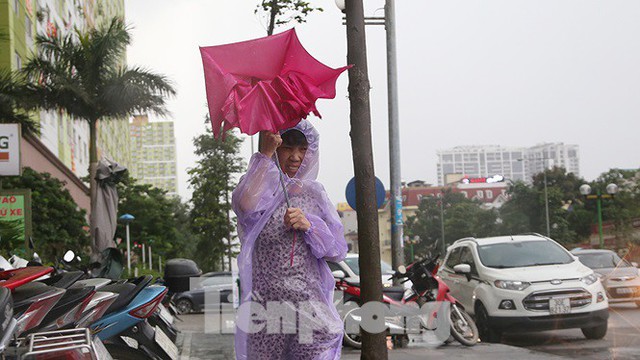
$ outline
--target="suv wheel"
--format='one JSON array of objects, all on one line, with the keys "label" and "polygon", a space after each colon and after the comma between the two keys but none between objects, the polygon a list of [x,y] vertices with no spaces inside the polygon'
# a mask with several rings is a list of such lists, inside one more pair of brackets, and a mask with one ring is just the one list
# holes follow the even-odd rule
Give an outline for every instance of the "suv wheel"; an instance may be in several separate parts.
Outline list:
[{"label": "suv wheel", "polygon": [[581,330],[584,335],[587,339],[601,339],[605,336],[607,332],[608,324],[606,321],[604,324],[594,327],[586,328],[582,328]]},{"label": "suv wheel", "polygon": [[501,341],[502,333],[494,328],[491,327],[488,320],[488,313],[486,309],[482,303],[478,302],[476,305],[476,309],[475,314],[476,318],[476,322],[478,329],[480,339],[484,342],[491,343],[498,343]]}]

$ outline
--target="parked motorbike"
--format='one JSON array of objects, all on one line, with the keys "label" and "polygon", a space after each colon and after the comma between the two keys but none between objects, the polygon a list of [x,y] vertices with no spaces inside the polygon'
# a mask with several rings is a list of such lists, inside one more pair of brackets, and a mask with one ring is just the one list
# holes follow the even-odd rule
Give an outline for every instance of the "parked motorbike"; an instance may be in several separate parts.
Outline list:
[{"label": "parked motorbike", "polygon": [[[360,349],[362,345],[360,333],[346,328],[351,324],[357,324],[361,321],[360,308],[346,310],[342,315],[342,319],[345,325],[345,333],[343,339],[344,344],[354,348]],[[406,329],[404,319],[400,316],[385,316],[385,324],[390,333],[392,341],[395,347],[402,347],[407,345],[409,329]],[[383,288],[383,302],[389,306],[394,306],[401,307],[411,302],[416,302],[416,296],[405,296],[408,292],[401,286]],[[346,303],[353,301],[362,307],[360,284],[347,281],[343,276],[336,277],[336,289],[343,292],[344,297],[343,301]]]},{"label": "parked motorbike", "polygon": [[[53,269],[49,267],[30,266],[0,272],[0,287],[14,290],[14,309],[16,315],[15,324],[10,321],[6,323],[8,330],[0,338],[0,351],[7,350],[4,354],[10,358],[32,356],[37,359],[85,359],[87,354],[93,359],[110,359],[110,352],[120,359],[177,359],[178,350],[174,343],[177,333],[172,323],[173,319],[162,316],[159,305],[167,291],[164,286],[150,285],[151,276],[142,277],[128,281],[99,278],[82,278],[90,276],[91,270],[74,271],[73,266],[59,266],[55,274],[43,280],[34,281],[52,273]],[[114,275],[119,266],[113,263],[117,255],[107,254],[110,262],[107,266],[97,265],[94,274]],[[65,253],[65,262],[77,261],[77,256]],[[20,258],[16,256],[11,260],[16,264],[22,263]],[[42,348],[44,352],[38,351],[33,352],[33,346]],[[68,344],[79,344],[74,348],[68,348]],[[0,307],[4,298],[0,291]],[[18,337],[16,341],[11,341],[12,337]],[[78,349],[84,349],[81,355]]]},{"label": "parked motorbike", "polygon": [[[474,346],[478,341],[478,329],[472,317],[465,311],[463,307],[450,293],[449,287],[436,275],[438,268],[437,260],[438,256],[433,257],[427,257],[408,266],[409,267],[400,266],[392,278],[408,280],[412,281],[412,289],[418,303],[421,306],[428,302],[435,302],[440,306],[449,306],[450,332],[454,339],[466,346]],[[430,320],[435,318],[438,308],[431,315]]]}]

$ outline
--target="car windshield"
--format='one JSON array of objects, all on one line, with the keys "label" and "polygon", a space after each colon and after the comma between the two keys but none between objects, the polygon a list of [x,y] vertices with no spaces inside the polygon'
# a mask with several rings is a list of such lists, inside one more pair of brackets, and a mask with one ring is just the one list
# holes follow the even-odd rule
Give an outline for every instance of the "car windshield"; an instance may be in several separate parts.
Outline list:
[{"label": "car windshield", "polygon": [[216,276],[214,277],[210,277],[202,278],[202,282],[201,284],[203,287],[214,286],[230,284],[232,283],[232,277],[230,276]]},{"label": "car windshield", "polygon": [[[350,257],[344,259],[345,263],[350,267],[355,274],[355,275],[359,276],[359,268],[358,257]],[[381,260],[381,273],[384,274],[393,274],[394,272],[391,266],[385,262]]]},{"label": "car windshield", "polygon": [[585,265],[592,269],[614,268],[617,267],[629,267],[633,266],[622,259],[616,254],[612,252],[603,252],[601,253],[591,253],[579,254],[577,255],[580,261]]},{"label": "car windshield", "polygon": [[525,267],[545,265],[566,264],[570,263],[574,261],[573,257],[566,252],[563,248],[551,241],[526,241],[522,242],[512,242],[493,244],[478,246],[478,253],[480,260],[484,266],[494,268],[508,268]]}]

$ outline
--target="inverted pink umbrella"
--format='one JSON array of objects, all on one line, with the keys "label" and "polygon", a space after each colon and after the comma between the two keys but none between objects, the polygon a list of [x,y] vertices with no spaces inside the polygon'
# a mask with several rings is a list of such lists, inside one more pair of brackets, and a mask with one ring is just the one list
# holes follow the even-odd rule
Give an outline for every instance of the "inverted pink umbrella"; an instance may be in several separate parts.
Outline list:
[{"label": "inverted pink umbrella", "polygon": [[[309,114],[313,112],[316,116],[321,117],[315,105],[316,100],[320,98],[331,99],[335,97],[335,84],[338,76],[351,66],[334,69],[323,64],[310,55],[301,44],[294,28],[279,34],[237,43],[200,48],[203,63],[208,106],[214,137],[218,138],[228,130],[238,127],[242,133],[253,135],[261,131],[269,131],[273,133],[293,127]],[[284,181],[283,174],[280,169],[280,180],[288,208],[290,204]],[[280,168],[278,159],[275,164]],[[296,239],[294,231],[294,248]],[[293,248],[291,259],[293,262]]]},{"label": "inverted pink umbrella", "polygon": [[301,44],[294,28],[279,34],[247,41],[223,45],[200,48],[203,63],[208,104],[214,135],[217,139],[224,131],[237,127],[242,133],[253,135],[263,130],[274,132],[292,127],[312,112],[317,116],[321,117],[315,106],[317,98],[335,98],[335,84],[338,76],[350,66],[333,69],[323,64],[310,55]]}]

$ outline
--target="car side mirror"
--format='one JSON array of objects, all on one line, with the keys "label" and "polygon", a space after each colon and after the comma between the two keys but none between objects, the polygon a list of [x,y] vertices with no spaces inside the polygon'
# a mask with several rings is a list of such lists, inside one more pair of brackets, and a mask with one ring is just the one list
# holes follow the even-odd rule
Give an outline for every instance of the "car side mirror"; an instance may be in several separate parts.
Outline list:
[{"label": "car side mirror", "polygon": [[468,264],[458,264],[453,267],[454,272],[457,274],[464,274],[469,282],[471,278],[471,266]]},{"label": "car side mirror", "polygon": [[341,280],[345,278],[346,276],[345,272],[341,270],[336,270],[332,272],[333,277],[336,279]]}]

